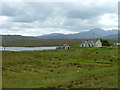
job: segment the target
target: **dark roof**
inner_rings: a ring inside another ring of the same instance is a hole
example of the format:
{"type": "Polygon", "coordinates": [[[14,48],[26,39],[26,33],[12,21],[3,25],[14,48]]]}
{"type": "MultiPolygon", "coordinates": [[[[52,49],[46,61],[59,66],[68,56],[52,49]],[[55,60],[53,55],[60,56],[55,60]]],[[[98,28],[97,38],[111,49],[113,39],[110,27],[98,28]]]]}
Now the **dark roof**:
{"type": "Polygon", "coordinates": [[[92,40],[86,40],[81,44],[86,44],[87,43],[91,44],[96,43],[96,41],[99,39],[94,39],[92,40]]]}
{"type": "Polygon", "coordinates": [[[120,41],[116,41],[113,43],[120,43],[120,41]]]}

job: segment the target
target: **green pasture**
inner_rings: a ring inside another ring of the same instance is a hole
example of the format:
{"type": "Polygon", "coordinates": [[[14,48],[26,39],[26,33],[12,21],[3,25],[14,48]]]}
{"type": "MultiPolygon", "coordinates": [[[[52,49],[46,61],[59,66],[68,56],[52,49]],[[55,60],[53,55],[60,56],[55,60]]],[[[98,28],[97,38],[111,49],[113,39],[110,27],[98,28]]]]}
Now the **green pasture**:
{"type": "Polygon", "coordinates": [[[102,48],[72,48],[68,50],[52,50],[32,51],[2,51],[2,59],[3,69],[2,67],[3,73],[3,88],[117,88],[118,86],[118,48],[116,47],[104,47],[102,48]]]}

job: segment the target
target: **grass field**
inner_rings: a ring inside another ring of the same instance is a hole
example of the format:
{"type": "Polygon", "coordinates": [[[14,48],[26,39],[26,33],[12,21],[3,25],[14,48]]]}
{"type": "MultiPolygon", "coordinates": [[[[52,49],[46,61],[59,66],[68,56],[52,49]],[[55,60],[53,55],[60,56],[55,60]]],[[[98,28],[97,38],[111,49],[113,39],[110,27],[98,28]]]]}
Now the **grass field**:
{"type": "Polygon", "coordinates": [[[33,51],[3,51],[3,88],[117,88],[118,86],[118,51],[117,47],[112,48],[108,47],[104,47],[102,48],[75,48],[67,50],[53,50],[33,51]]]}
{"type": "MultiPolygon", "coordinates": [[[[13,41],[8,40],[4,39],[6,40],[3,39],[2,44],[3,46],[10,47],[33,47],[48,46],[57,46],[62,45],[67,43],[68,44],[71,46],[77,45],[81,45],[79,44],[81,43],[85,40],[90,40],[88,39],[47,39],[33,40],[11,40],[13,41]]],[[[107,40],[110,41],[108,42],[112,44],[114,41],[115,40],[107,40]]]]}

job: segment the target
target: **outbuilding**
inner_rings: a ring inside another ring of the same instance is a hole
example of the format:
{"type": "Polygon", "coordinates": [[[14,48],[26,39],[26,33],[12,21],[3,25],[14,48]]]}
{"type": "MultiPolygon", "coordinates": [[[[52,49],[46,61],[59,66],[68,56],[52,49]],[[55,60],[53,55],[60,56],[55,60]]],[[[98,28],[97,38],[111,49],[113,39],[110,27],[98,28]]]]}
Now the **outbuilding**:
{"type": "Polygon", "coordinates": [[[64,44],[60,46],[55,47],[57,48],[55,49],[70,49],[70,46],[68,44],[64,44]]]}

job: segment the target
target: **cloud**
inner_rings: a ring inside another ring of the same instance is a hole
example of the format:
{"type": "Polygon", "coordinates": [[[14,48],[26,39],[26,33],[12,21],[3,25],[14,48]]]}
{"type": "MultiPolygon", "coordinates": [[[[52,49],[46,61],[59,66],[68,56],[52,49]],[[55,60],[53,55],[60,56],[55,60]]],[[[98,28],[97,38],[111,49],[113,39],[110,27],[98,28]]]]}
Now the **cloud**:
{"type": "Polygon", "coordinates": [[[52,2],[46,2],[48,3],[42,2],[3,2],[2,5],[2,16],[0,16],[0,21],[1,19],[0,25],[2,25],[0,28],[3,29],[1,28],[5,29],[1,32],[0,33],[5,34],[7,33],[25,35],[39,35],[46,34],[54,32],[65,33],[72,33],[81,32],[85,30],[90,30],[90,29],[99,27],[102,28],[117,28],[117,4],[117,0],[114,1],[110,0],[101,0],[97,2],[94,0],[89,1],[89,0],[85,2],[84,1],[76,2],[52,2]]]}
{"type": "Polygon", "coordinates": [[[114,27],[118,26],[118,16],[115,14],[111,14],[107,13],[105,14],[100,17],[100,19],[99,23],[102,25],[109,27],[114,27]]]}

